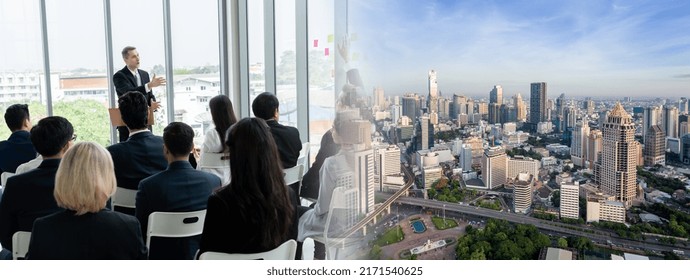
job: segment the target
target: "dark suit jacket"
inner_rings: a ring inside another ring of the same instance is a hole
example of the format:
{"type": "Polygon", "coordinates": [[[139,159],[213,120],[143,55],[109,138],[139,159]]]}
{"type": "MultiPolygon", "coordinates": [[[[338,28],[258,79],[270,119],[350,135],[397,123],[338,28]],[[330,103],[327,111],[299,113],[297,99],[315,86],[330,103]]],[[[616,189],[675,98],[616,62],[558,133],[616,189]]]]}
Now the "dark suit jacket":
{"type": "Polygon", "coordinates": [[[153,135],[150,131],[144,131],[131,136],[127,141],[109,146],[107,148],[111,155],[113,160],[118,187],[134,190],[138,190],[140,181],[150,176],[166,169],[168,165],[163,153],[163,141],[162,137],[153,135]]]}
{"type": "Polygon", "coordinates": [[[302,146],[299,131],[294,127],[285,126],[273,120],[266,121],[270,128],[278,149],[283,168],[290,168],[296,166],[302,146]]]}
{"type": "MultiPolygon", "coordinates": [[[[206,209],[208,198],[214,189],[221,187],[221,180],[216,175],[193,169],[189,161],[177,161],[170,163],[168,169],[145,179],[140,182],[137,194],[135,215],[141,224],[143,238],[146,239],[147,228],[149,215],[154,212],[186,212],[206,209]]],[[[185,238],[153,238],[150,245],[149,259],[185,259],[192,260],[199,247],[200,236],[185,238]]]]}
{"type": "Polygon", "coordinates": [[[0,141],[0,174],[3,172],[9,172],[14,173],[18,166],[31,160],[37,157],[37,154],[30,139],[30,133],[27,131],[20,130],[12,133],[8,139],[4,141],[0,141]]]}
{"type": "Polygon", "coordinates": [[[139,224],[135,217],[103,209],[96,213],[88,213],[77,216],[74,211],[64,210],[36,220],[33,229],[27,259],[60,260],[87,260],[146,259],[147,250],[141,235],[139,224]]]}
{"type": "Polygon", "coordinates": [[[328,130],[322,137],[319,150],[313,163],[302,179],[302,183],[300,197],[312,198],[313,199],[318,199],[319,190],[321,181],[319,176],[320,170],[326,158],[330,157],[338,153],[340,149],[340,146],[334,142],[331,130],[328,130]]]}
{"type": "MultiPolygon", "coordinates": [[[[151,101],[156,101],[155,97],[151,91],[147,92],[145,90],[145,84],[150,82],[150,78],[148,73],[146,71],[138,69],[137,70],[141,79],[142,84],[141,86],[137,86],[136,78],[126,66],[114,74],[113,78],[113,82],[116,88],[117,95],[119,97],[130,91],[136,91],[140,92],[145,95],[148,105],[151,106],[151,101]]],[[[127,140],[129,132],[125,126],[121,126],[117,128],[120,135],[119,139],[121,143],[127,140]]]]}
{"type": "Polygon", "coordinates": [[[2,200],[0,203],[0,243],[11,251],[12,239],[12,235],[18,231],[32,231],[33,224],[36,219],[56,212],[62,210],[57,205],[53,194],[55,182],[55,176],[61,159],[47,159],[42,161],[38,168],[25,173],[10,177],[7,182],[2,200]]]}
{"type": "MultiPolygon", "coordinates": [[[[215,192],[209,197],[206,217],[200,247],[200,254],[207,251],[231,253],[255,253],[267,251],[275,248],[266,248],[261,246],[257,240],[258,233],[267,229],[260,227],[253,227],[248,225],[256,222],[259,217],[250,215],[242,215],[239,210],[238,203],[241,199],[231,197],[226,187],[215,192]]],[[[294,208],[293,222],[289,232],[287,238],[284,242],[290,239],[297,239],[297,235],[299,220],[299,212],[297,209],[299,205],[297,195],[288,187],[290,197],[294,208]]]]}

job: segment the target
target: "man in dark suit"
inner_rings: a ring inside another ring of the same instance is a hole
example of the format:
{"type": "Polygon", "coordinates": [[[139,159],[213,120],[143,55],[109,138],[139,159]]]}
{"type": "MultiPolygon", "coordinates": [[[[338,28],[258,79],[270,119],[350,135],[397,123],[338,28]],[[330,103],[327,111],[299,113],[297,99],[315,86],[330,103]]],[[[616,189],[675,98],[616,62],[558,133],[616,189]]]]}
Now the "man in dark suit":
{"type": "Polygon", "coordinates": [[[39,153],[43,156],[43,160],[37,169],[8,178],[4,196],[0,204],[0,241],[6,249],[11,250],[12,235],[18,231],[31,231],[35,219],[60,211],[54,197],[55,176],[61,159],[64,154],[71,146],[76,137],[71,123],[63,117],[54,116],[42,119],[31,129],[31,141],[39,153]]]}
{"type": "Polygon", "coordinates": [[[36,151],[30,140],[30,130],[32,126],[29,113],[28,105],[24,104],[14,104],[7,108],[4,116],[6,124],[12,133],[6,141],[0,141],[0,174],[4,172],[9,172],[14,173],[18,166],[37,157],[36,151]]]}
{"type": "Polygon", "coordinates": [[[254,100],[252,104],[252,109],[255,116],[265,120],[269,127],[276,143],[283,167],[285,169],[296,166],[302,147],[300,136],[297,128],[282,125],[278,122],[279,116],[279,102],[277,98],[273,93],[265,92],[258,95],[254,100]]]}
{"type": "MultiPolygon", "coordinates": [[[[154,212],[188,212],[206,209],[208,198],[213,190],[222,186],[220,178],[212,174],[193,169],[188,159],[193,147],[194,130],[188,125],[180,122],[172,122],[164,130],[163,138],[164,142],[163,150],[169,165],[166,170],[142,180],[139,184],[136,200],[136,216],[140,223],[144,239],[146,238],[149,215],[154,212]]],[[[199,247],[200,236],[185,238],[166,239],[154,238],[149,249],[149,259],[183,259],[192,260],[199,247]]]]}
{"type": "MultiPolygon", "coordinates": [[[[113,78],[113,82],[115,86],[118,97],[120,97],[126,93],[132,91],[136,91],[145,95],[148,105],[154,110],[158,109],[160,105],[156,100],[152,92],[152,88],[165,85],[166,81],[163,77],[156,77],[154,72],[153,80],[149,78],[149,74],[145,71],[139,69],[140,61],[140,57],[135,47],[127,46],[122,51],[122,56],[126,65],[125,67],[114,74],[113,78]]],[[[120,136],[119,139],[121,143],[128,138],[128,131],[126,127],[122,126],[117,128],[120,136]]]]}
{"type": "MultiPolygon", "coordinates": [[[[148,117],[148,108],[145,96],[141,92],[131,91],[121,96],[118,101],[119,106],[123,121],[126,125],[130,135],[128,139],[124,142],[112,145],[107,148],[112,157],[114,165],[116,178],[118,187],[134,190],[137,190],[141,180],[166,169],[168,164],[163,153],[163,140],[160,136],[156,136],[146,129],[148,117]]],[[[124,209],[120,209],[116,208],[116,210],[129,214],[135,214],[124,209]]]]}

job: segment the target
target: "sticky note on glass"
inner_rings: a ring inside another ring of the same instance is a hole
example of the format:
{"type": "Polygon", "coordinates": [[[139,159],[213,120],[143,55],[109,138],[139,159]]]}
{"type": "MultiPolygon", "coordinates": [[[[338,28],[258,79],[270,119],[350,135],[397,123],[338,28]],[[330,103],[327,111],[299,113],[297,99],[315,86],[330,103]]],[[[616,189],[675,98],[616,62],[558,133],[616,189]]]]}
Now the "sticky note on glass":
{"type": "Polygon", "coordinates": [[[329,34],[328,37],[327,42],[329,43],[333,43],[334,41],[334,36],[333,34],[329,34]]]}
{"type": "Polygon", "coordinates": [[[329,48],[325,48],[324,50],[324,54],[325,56],[329,56],[329,48]]]}
{"type": "Polygon", "coordinates": [[[318,47],[318,39],[315,39],[313,42],[313,47],[316,48],[318,47]]]}

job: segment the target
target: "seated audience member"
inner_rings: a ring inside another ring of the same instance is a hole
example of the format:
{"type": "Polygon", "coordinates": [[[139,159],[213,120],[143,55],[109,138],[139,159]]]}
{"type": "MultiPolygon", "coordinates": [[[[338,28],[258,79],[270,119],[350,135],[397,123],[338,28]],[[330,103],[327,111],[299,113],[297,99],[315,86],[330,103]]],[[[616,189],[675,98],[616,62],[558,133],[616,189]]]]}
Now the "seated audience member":
{"type": "Polygon", "coordinates": [[[258,95],[254,100],[252,104],[252,110],[255,116],[266,121],[277,146],[282,168],[290,168],[296,166],[302,147],[300,136],[297,128],[282,125],[278,122],[279,118],[279,102],[277,98],[273,93],[265,92],[258,95]]]}
{"type": "Polygon", "coordinates": [[[197,168],[198,169],[211,173],[221,178],[223,185],[227,185],[230,181],[230,163],[227,158],[223,159],[229,150],[225,144],[225,139],[228,129],[237,122],[232,103],[226,95],[219,95],[212,98],[209,103],[209,107],[214,125],[214,127],[208,130],[205,136],[204,142],[201,149],[200,162],[197,168]],[[207,166],[217,166],[221,164],[225,166],[221,167],[204,167],[207,166]]]}
{"type": "MultiPolygon", "coordinates": [[[[112,145],[107,148],[111,155],[114,164],[118,187],[133,190],[137,190],[141,180],[166,169],[168,164],[163,153],[163,139],[159,136],[155,136],[147,129],[148,111],[148,107],[146,99],[142,93],[133,91],[124,94],[118,99],[119,107],[123,120],[130,132],[129,137],[126,141],[112,145]]],[[[115,209],[121,210],[126,213],[134,214],[123,209],[115,209]]]]}
{"type": "Polygon", "coordinates": [[[229,185],[214,192],[208,199],[208,207],[201,242],[200,253],[211,251],[229,253],[254,253],[267,251],[275,248],[286,241],[297,237],[296,218],[297,197],[285,184],[276,146],[268,127],[263,119],[253,118],[246,118],[241,120],[231,128],[226,142],[230,150],[231,171],[232,179],[229,185]]]}
{"type": "Polygon", "coordinates": [[[340,150],[336,155],[326,158],[320,171],[320,187],[317,201],[313,209],[307,211],[299,218],[299,234],[298,241],[303,241],[305,238],[310,237],[323,235],[330,206],[331,198],[336,185],[337,180],[341,175],[352,172],[354,164],[353,147],[353,143],[347,139],[353,138],[348,136],[353,133],[350,126],[348,126],[348,122],[359,118],[357,112],[353,111],[343,111],[336,114],[332,131],[332,136],[335,143],[340,145],[340,150]]]}
{"type": "Polygon", "coordinates": [[[116,183],[112,159],[104,148],[94,142],[84,142],[76,144],[68,150],[61,162],[57,172],[54,193],[57,204],[65,210],[37,219],[34,224],[27,259],[109,260],[118,259],[145,259],[147,252],[141,233],[139,223],[135,217],[105,209],[106,203],[116,190],[116,183]]]}
{"type": "Polygon", "coordinates": [[[18,231],[31,231],[34,221],[38,218],[51,214],[60,210],[54,198],[55,177],[62,157],[71,146],[76,137],[70,122],[62,117],[57,116],[43,118],[31,130],[31,140],[36,150],[45,158],[36,169],[9,178],[5,189],[5,193],[0,204],[0,241],[8,250],[12,250],[12,235],[18,231]]]}
{"type": "MultiPolygon", "coordinates": [[[[172,122],[164,130],[164,153],[169,164],[167,170],[156,174],[141,181],[137,194],[135,215],[141,224],[144,240],[146,237],[149,215],[154,212],[188,212],[206,209],[208,198],[214,189],[221,187],[221,180],[212,174],[193,169],[188,160],[189,155],[193,148],[194,131],[189,125],[179,122],[172,122]]],[[[185,238],[155,238],[150,242],[149,259],[193,259],[196,252],[199,248],[200,236],[185,238]]]]}
{"type": "Polygon", "coordinates": [[[4,141],[0,141],[0,173],[7,172],[14,173],[19,165],[36,158],[36,151],[30,140],[30,130],[32,126],[30,119],[28,105],[24,104],[14,104],[7,108],[4,116],[6,124],[12,133],[8,139],[4,141]]]}

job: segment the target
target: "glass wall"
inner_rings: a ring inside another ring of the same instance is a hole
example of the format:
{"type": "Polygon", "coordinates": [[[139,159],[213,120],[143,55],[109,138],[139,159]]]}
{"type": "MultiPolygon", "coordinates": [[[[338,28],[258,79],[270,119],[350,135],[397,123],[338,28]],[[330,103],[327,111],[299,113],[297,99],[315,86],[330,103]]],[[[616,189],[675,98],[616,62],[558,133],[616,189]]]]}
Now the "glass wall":
{"type": "Polygon", "coordinates": [[[334,75],[335,71],[334,64],[336,52],[335,48],[334,21],[334,0],[329,0],[325,1],[321,0],[315,1],[308,1],[308,38],[309,42],[308,59],[309,85],[309,141],[311,144],[311,154],[316,155],[318,151],[320,142],[324,133],[331,128],[334,119],[336,91],[334,84],[335,82],[334,75]]]}
{"type": "MultiPolygon", "coordinates": [[[[157,76],[165,76],[165,58],[163,18],[163,12],[162,0],[120,0],[111,2],[112,35],[113,63],[115,72],[126,66],[120,51],[127,46],[135,46],[140,56],[140,69],[149,72],[150,77],[157,76]]],[[[167,113],[171,108],[166,108],[167,100],[166,87],[161,86],[151,89],[157,101],[163,106],[154,115],[155,119],[154,134],[162,135],[163,129],[168,122],[167,113]]]]}
{"type": "MultiPolygon", "coordinates": [[[[13,104],[29,104],[31,118],[34,123],[46,116],[46,108],[45,77],[43,73],[41,42],[40,18],[38,1],[24,1],[0,0],[0,34],[2,34],[2,43],[0,43],[0,111],[3,115],[6,108],[13,104]]],[[[2,120],[0,127],[0,141],[8,138],[11,133],[2,120]]],[[[53,81],[52,86],[57,86],[57,81],[53,81]]]]}
{"type": "Polygon", "coordinates": [[[198,0],[196,1],[171,1],[172,54],[174,67],[173,72],[173,85],[175,108],[175,121],[184,122],[192,126],[195,132],[195,145],[200,146],[203,142],[204,133],[213,125],[208,103],[211,98],[221,93],[219,62],[218,13],[218,0],[198,0]]]}
{"type": "Polygon", "coordinates": [[[280,102],[280,123],[285,125],[297,127],[297,118],[296,63],[296,43],[295,0],[280,0],[275,2],[275,46],[276,68],[276,78],[277,96],[280,102]]]}
{"type": "Polygon", "coordinates": [[[46,8],[51,74],[57,76],[57,81],[53,86],[52,94],[53,114],[67,118],[72,124],[80,140],[93,141],[105,146],[110,145],[109,128],[110,121],[106,110],[109,104],[108,93],[108,79],[106,69],[105,37],[103,15],[104,10],[101,1],[82,0],[48,0],[46,4],[46,8]]]}
{"type": "MultiPolygon", "coordinates": [[[[251,104],[257,95],[265,91],[265,66],[264,23],[264,1],[260,0],[248,0],[247,3],[248,47],[249,63],[249,107],[251,111],[251,104]]],[[[253,116],[253,112],[249,115],[253,116]]]]}

